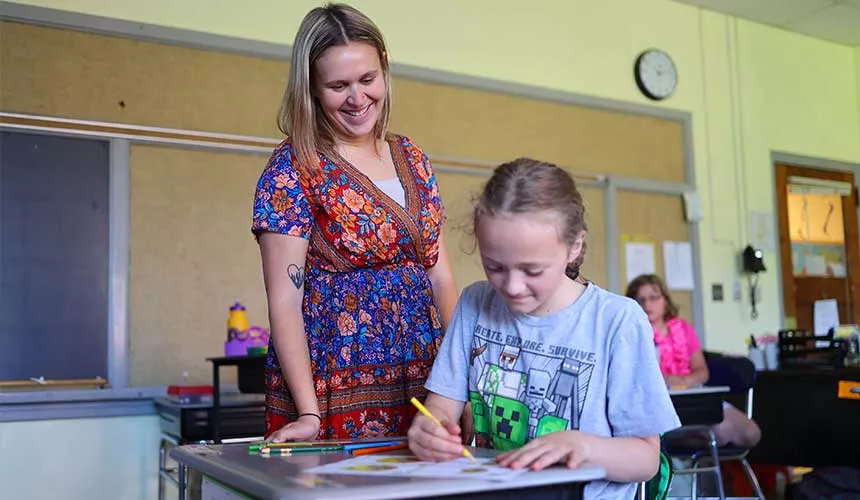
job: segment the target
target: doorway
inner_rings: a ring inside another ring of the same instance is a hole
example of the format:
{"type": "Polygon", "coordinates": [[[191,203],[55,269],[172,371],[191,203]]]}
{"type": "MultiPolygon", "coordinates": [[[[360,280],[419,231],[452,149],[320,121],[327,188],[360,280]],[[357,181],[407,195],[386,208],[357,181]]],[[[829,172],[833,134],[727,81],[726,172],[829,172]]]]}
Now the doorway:
{"type": "Polygon", "coordinates": [[[857,202],[858,195],[853,172],[825,170],[781,164],[777,164],[775,177],[783,291],[785,326],[810,331],[815,331],[815,302],[830,298],[836,301],[840,324],[855,324],[860,322],[860,244],[858,236],[857,202]]]}

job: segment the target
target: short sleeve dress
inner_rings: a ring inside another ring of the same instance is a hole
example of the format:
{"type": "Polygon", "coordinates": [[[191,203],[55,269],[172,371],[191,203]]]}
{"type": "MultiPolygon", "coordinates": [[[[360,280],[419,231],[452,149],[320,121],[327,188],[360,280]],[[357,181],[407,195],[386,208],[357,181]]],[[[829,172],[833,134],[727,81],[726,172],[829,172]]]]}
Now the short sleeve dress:
{"type": "MultiPolygon", "coordinates": [[[[342,157],[329,158],[320,154],[318,171],[297,168],[298,163],[289,138],[277,146],[259,180],[255,196],[252,227],[254,234],[269,231],[310,240],[305,269],[303,314],[315,387],[322,418],[319,439],[405,435],[415,411],[408,400],[414,396],[423,399],[426,393],[423,386],[436,355],[443,333],[427,270],[436,264],[439,252],[439,240],[445,213],[428,157],[406,137],[393,135],[386,138],[405,197],[405,207],[394,201],[367,177],[342,157]]],[[[287,387],[271,340],[266,363],[266,436],[297,418],[296,408],[287,387]]]]}

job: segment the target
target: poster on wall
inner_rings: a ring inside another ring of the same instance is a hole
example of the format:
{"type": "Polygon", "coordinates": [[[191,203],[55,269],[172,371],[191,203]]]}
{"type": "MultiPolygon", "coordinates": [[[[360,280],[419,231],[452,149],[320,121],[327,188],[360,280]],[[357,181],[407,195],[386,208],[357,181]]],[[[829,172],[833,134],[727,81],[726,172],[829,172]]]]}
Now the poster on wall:
{"type": "Polygon", "coordinates": [[[788,211],[793,273],[794,277],[822,277],[843,278],[847,276],[844,240],[844,227],[841,196],[837,194],[798,192],[788,192],[788,211]]]}
{"type": "Polygon", "coordinates": [[[655,250],[653,243],[633,242],[627,242],[624,247],[624,252],[627,284],[640,275],[656,273],[655,250]]]}
{"type": "Polygon", "coordinates": [[[776,235],[774,223],[775,216],[772,212],[751,211],[749,219],[748,238],[749,243],[755,248],[768,252],[775,252],[776,235]]]}
{"type": "Polygon", "coordinates": [[[791,242],[792,254],[793,276],[798,277],[822,277],[845,278],[847,275],[845,250],[842,244],[830,244],[791,242]]]}
{"type": "Polygon", "coordinates": [[[664,266],[664,271],[667,287],[673,290],[693,290],[695,285],[694,280],[694,274],[691,243],[684,241],[665,241],[663,244],[664,266]]]}

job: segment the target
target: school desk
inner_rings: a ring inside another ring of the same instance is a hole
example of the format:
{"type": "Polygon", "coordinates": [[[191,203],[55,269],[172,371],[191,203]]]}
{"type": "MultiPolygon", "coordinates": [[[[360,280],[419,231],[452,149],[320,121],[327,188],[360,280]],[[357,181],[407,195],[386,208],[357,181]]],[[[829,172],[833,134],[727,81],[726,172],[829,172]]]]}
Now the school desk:
{"type": "Polygon", "coordinates": [[[236,367],[238,389],[240,393],[251,394],[261,394],[265,392],[265,371],[266,355],[248,355],[246,356],[212,357],[206,359],[212,363],[213,407],[211,419],[212,440],[216,443],[220,443],[222,438],[221,423],[222,418],[220,373],[222,367],[236,367]]]}
{"type": "Polygon", "coordinates": [[[749,455],[750,462],[761,464],[786,465],[815,467],[860,465],[860,395],[850,389],[860,387],[860,368],[826,369],[807,369],[764,371],[757,374],[754,391],[753,408],[753,418],[761,428],[762,436],[757,446],[752,449],[749,455]]]}
{"type": "MultiPolygon", "coordinates": [[[[312,476],[327,481],[322,484],[311,484],[303,470],[349,458],[344,452],[304,453],[283,457],[265,457],[249,453],[248,444],[224,444],[220,445],[194,445],[175,447],[170,456],[180,464],[180,499],[184,500],[185,480],[189,469],[195,470],[204,476],[204,500],[240,499],[271,500],[394,500],[420,498],[430,498],[450,500],[465,498],[473,499],[489,499],[556,498],[560,499],[581,498],[582,487],[586,482],[604,478],[606,473],[602,468],[586,467],[576,469],[556,468],[521,474],[507,481],[495,482],[463,479],[340,475],[318,475],[312,476]]],[[[472,448],[475,457],[490,457],[496,454],[491,450],[472,448]]]]}
{"type": "Polygon", "coordinates": [[[676,411],[683,426],[694,426],[713,425],[723,421],[723,400],[729,392],[729,387],[723,386],[704,386],[695,388],[670,389],[669,394],[676,411]]]}
{"type": "MultiPolygon", "coordinates": [[[[158,415],[161,433],[158,464],[158,500],[165,500],[166,482],[177,484],[178,480],[176,467],[168,462],[168,454],[173,447],[190,443],[212,442],[213,436],[211,421],[214,410],[212,402],[190,403],[180,403],[168,397],[160,397],[153,400],[158,415]]],[[[265,432],[265,396],[258,394],[228,394],[221,396],[220,407],[222,438],[235,442],[239,440],[260,440],[265,432]]]]}

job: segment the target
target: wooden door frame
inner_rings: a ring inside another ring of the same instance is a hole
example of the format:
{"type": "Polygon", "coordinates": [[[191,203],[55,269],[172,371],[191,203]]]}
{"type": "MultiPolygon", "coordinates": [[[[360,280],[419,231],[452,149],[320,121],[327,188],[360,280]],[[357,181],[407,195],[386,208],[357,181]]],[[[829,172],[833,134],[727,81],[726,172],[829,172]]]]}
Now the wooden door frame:
{"type": "MultiPolygon", "coordinates": [[[[794,288],[786,289],[785,263],[791,263],[791,245],[788,233],[788,221],[780,209],[787,206],[787,192],[778,188],[781,174],[786,178],[780,179],[785,183],[788,175],[799,175],[788,170],[781,171],[780,167],[821,170],[815,177],[833,180],[845,180],[845,173],[853,174],[854,179],[852,201],[843,202],[843,217],[849,229],[853,228],[853,235],[846,234],[846,243],[849,237],[857,238],[860,233],[860,208],[857,204],[860,181],[860,164],[844,162],[777,152],[772,152],[771,157],[774,179],[772,184],[774,192],[774,217],[778,234],[776,234],[776,254],[778,267],[777,278],[781,299],[779,303],[781,328],[785,328],[786,317],[796,317],[794,288]],[[854,210],[845,210],[850,207],[854,210]]],[[[860,271],[848,274],[849,284],[852,288],[851,295],[855,321],[860,322],[860,271]]],[[[846,244],[846,259],[851,259],[858,246],[851,248],[846,244]]],[[[793,281],[793,273],[789,278],[793,281]]]]}

